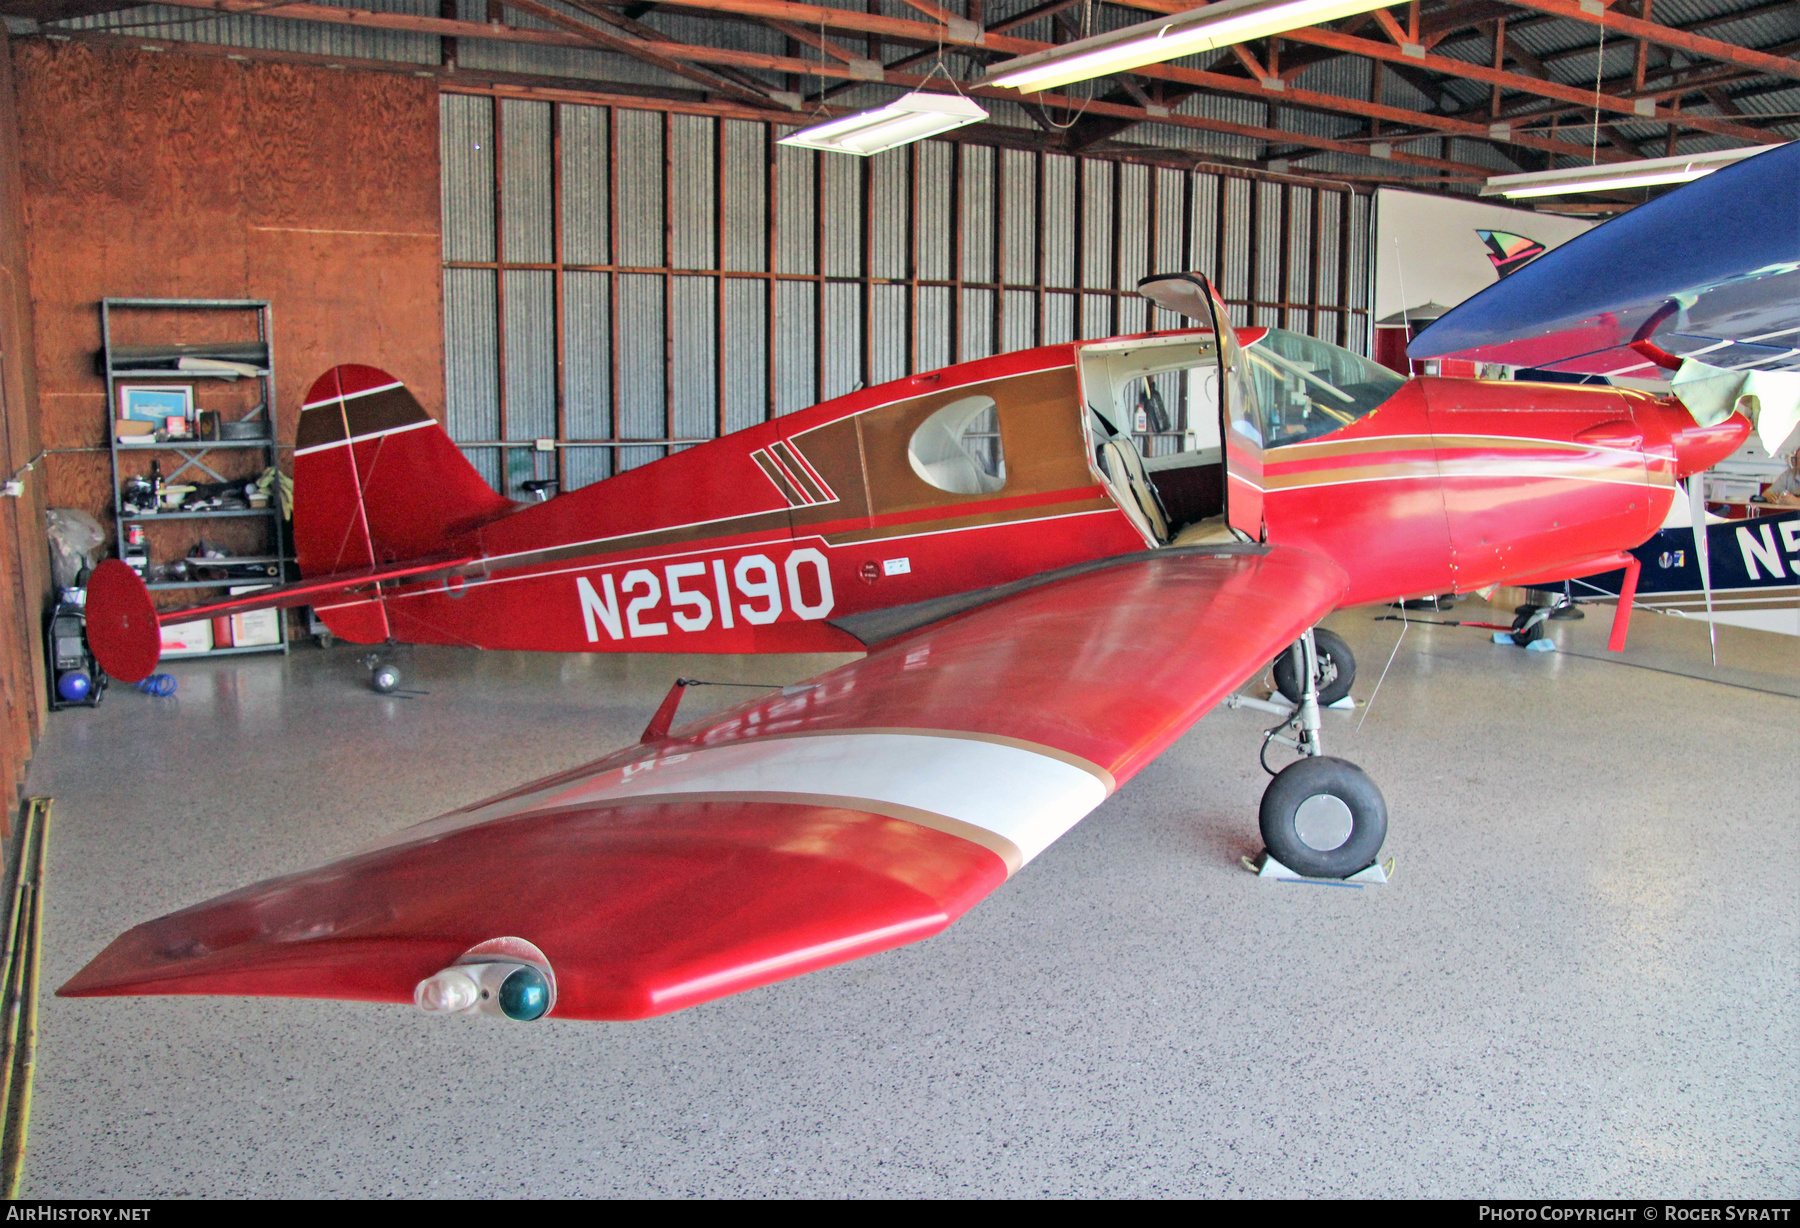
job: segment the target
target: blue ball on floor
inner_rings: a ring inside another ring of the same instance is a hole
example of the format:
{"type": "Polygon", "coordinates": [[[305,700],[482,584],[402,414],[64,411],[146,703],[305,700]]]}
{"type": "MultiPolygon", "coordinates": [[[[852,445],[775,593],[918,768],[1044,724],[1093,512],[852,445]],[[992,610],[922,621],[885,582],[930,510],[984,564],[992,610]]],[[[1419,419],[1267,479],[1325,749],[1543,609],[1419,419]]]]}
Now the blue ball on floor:
{"type": "Polygon", "coordinates": [[[64,701],[73,703],[85,701],[92,692],[92,681],[86,670],[74,670],[60,675],[57,681],[57,693],[64,701]]]}

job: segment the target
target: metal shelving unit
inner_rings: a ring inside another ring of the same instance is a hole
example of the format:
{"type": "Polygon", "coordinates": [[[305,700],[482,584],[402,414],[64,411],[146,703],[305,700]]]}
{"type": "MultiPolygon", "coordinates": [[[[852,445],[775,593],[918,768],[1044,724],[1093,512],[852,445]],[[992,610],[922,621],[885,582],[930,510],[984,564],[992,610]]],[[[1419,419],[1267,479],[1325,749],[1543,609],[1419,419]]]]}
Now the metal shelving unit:
{"type": "Polygon", "coordinates": [[[186,512],[181,511],[138,515],[120,515],[121,520],[127,522],[151,522],[216,518],[238,518],[271,515],[277,511],[273,508],[251,508],[228,510],[205,510],[186,512]]]}
{"type": "MultiPolygon", "coordinates": [[[[139,453],[162,456],[173,453],[181,462],[164,480],[172,480],[195,468],[214,481],[228,481],[206,462],[208,453],[262,450],[265,468],[277,466],[277,426],[271,310],[268,300],[107,298],[101,301],[102,354],[107,390],[107,430],[111,453],[117,556],[126,557],[127,525],[214,519],[256,520],[265,524],[270,553],[254,556],[236,556],[215,563],[283,565],[289,561],[277,495],[273,491],[269,507],[243,509],[160,512],[153,514],[126,514],[121,502],[121,456],[139,453]],[[114,422],[120,411],[118,386],[122,382],[165,381],[198,385],[228,377],[210,372],[146,368],[114,369],[114,313],[118,311],[173,311],[253,312],[263,357],[250,374],[237,377],[259,381],[267,438],[247,440],[181,440],[149,444],[121,444],[114,422]]],[[[280,576],[221,580],[158,581],[147,586],[154,591],[217,589],[283,581],[280,576]]],[[[281,637],[276,644],[214,648],[203,654],[185,654],[183,658],[289,651],[284,618],[281,637]]]]}

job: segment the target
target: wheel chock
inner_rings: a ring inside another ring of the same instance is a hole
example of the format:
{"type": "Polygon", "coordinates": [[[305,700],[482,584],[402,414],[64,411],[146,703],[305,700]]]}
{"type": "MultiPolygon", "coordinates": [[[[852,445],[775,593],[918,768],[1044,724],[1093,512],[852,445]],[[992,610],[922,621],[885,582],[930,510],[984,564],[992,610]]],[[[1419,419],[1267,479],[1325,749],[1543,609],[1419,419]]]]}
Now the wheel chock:
{"type": "Polygon", "coordinates": [[[1279,879],[1323,885],[1351,885],[1360,887],[1371,884],[1384,884],[1390,882],[1396,861],[1390,857],[1385,863],[1378,861],[1345,879],[1314,878],[1302,875],[1280,862],[1265,850],[1255,858],[1241,857],[1240,862],[1248,870],[1262,878],[1279,879]]]}
{"type": "MultiPolygon", "coordinates": [[[[1526,651],[1541,652],[1552,652],[1557,651],[1557,645],[1555,641],[1547,638],[1527,642],[1523,647],[1526,651]]],[[[1494,644],[1507,646],[1517,646],[1513,640],[1510,632],[1501,631],[1493,633],[1492,638],[1494,644]]]]}

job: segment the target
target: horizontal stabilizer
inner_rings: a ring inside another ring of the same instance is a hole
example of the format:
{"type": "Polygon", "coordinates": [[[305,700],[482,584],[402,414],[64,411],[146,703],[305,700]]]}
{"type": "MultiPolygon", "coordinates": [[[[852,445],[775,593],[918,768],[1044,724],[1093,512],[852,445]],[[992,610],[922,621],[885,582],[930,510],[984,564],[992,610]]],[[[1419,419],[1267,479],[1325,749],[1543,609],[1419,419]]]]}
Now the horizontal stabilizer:
{"type": "Polygon", "coordinates": [[[97,565],[89,581],[87,603],[87,633],[91,650],[106,673],[121,682],[135,683],[153,672],[161,656],[161,626],[268,609],[287,609],[314,604],[320,598],[401,581],[414,582],[449,576],[480,562],[478,558],[442,556],[321,576],[286,585],[270,587],[222,601],[157,612],[145,582],[133,569],[115,558],[97,565]]]}

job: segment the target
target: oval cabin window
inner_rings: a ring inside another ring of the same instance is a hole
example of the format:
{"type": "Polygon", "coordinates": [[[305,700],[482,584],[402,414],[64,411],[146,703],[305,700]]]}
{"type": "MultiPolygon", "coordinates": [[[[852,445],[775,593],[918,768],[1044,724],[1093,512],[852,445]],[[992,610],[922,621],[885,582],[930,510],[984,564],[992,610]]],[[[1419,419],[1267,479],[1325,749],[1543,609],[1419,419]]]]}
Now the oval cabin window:
{"type": "Polygon", "coordinates": [[[912,434],[908,456],[915,474],[934,487],[953,494],[974,495],[993,493],[1003,488],[1006,480],[1005,464],[994,399],[986,396],[973,396],[952,402],[931,414],[912,434]]]}

